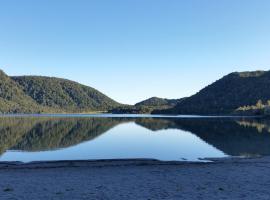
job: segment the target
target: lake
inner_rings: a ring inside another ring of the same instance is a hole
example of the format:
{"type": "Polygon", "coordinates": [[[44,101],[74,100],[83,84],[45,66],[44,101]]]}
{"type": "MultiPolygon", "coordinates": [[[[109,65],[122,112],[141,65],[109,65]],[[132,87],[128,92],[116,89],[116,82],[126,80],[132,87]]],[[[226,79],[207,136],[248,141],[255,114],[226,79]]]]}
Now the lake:
{"type": "Polygon", "coordinates": [[[0,117],[0,161],[17,161],[28,162],[32,161],[75,160],[102,159],[120,159],[147,158],[168,161],[177,161],[182,160],[193,161],[197,161],[203,158],[220,158],[230,156],[247,156],[270,155],[270,121],[265,119],[253,118],[234,118],[186,116],[184,117],[171,117],[143,115],[9,115],[0,117]]]}

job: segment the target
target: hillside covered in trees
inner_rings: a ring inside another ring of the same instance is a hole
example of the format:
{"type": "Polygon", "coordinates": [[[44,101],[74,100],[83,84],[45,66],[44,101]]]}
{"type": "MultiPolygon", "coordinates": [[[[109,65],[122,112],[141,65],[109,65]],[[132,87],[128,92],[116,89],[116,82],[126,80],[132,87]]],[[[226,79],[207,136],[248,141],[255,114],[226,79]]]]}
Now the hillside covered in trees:
{"type": "Polygon", "coordinates": [[[269,104],[270,96],[270,71],[256,71],[252,72],[236,72],[225,76],[219,80],[208,86],[203,89],[196,94],[192,96],[187,98],[180,102],[173,108],[165,110],[156,110],[152,113],[182,114],[214,115],[230,114],[235,113],[236,110],[250,110],[259,110],[269,104]]]}
{"type": "Polygon", "coordinates": [[[47,108],[39,105],[29,96],[24,93],[19,85],[9,77],[2,71],[0,69],[0,112],[3,113],[16,113],[20,112],[27,113],[37,112],[50,111],[50,108],[47,108]]]}
{"type": "Polygon", "coordinates": [[[2,71],[0,71],[0,113],[63,113],[67,112],[74,113],[82,113],[104,111],[120,106],[120,104],[93,88],[71,81],[64,79],[48,77],[34,76],[25,76],[9,77],[2,71]]]}

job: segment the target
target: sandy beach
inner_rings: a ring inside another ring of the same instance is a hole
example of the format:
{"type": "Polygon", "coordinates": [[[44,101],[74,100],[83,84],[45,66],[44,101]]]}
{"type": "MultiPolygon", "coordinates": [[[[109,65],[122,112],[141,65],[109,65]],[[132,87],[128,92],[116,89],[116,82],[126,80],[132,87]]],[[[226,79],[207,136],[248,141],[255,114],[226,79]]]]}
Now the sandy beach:
{"type": "Polygon", "coordinates": [[[0,163],[0,200],[11,199],[83,199],[252,199],[250,200],[270,199],[270,157],[263,157],[261,158],[245,159],[231,158],[233,159],[216,160],[210,163],[168,162],[162,162],[154,160],[114,160],[92,161],[69,161],[24,163],[0,163]]]}

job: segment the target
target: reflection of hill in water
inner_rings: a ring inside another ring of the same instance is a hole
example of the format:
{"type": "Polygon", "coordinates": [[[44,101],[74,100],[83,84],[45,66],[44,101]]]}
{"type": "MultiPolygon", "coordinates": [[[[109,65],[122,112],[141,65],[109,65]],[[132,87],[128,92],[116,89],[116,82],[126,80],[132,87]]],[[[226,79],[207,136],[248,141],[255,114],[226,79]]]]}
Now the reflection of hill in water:
{"type": "Polygon", "coordinates": [[[32,128],[36,122],[38,120],[34,119],[30,120],[25,118],[0,118],[0,154],[1,154],[6,150],[17,144],[21,139],[23,135],[27,134],[32,128]]]}
{"type": "Polygon", "coordinates": [[[254,155],[258,154],[263,155],[270,155],[270,121],[264,120],[241,120],[235,121],[231,119],[183,119],[169,118],[165,119],[159,118],[87,118],[47,118],[43,117],[37,118],[6,118],[0,118],[0,154],[9,149],[29,151],[38,151],[68,147],[85,141],[92,140],[117,125],[126,122],[134,122],[137,124],[153,131],[169,129],[179,129],[191,132],[199,137],[206,142],[227,154],[236,156],[241,155],[254,155]]]}
{"type": "Polygon", "coordinates": [[[12,149],[17,149],[31,151],[37,151],[49,149],[62,148],[71,146],[86,141],[93,139],[102,134],[119,123],[120,121],[112,118],[108,119],[104,118],[67,118],[63,119],[53,120],[53,119],[36,124],[28,133],[28,134],[23,136],[21,141],[16,144],[12,149]]]}
{"type": "Polygon", "coordinates": [[[270,123],[269,119],[249,119],[247,120],[241,120],[237,121],[238,124],[244,127],[249,128],[256,128],[259,133],[261,133],[265,131],[265,132],[269,132],[270,134],[270,123]]]}
{"type": "MultiPolygon", "coordinates": [[[[243,119],[240,121],[235,121],[231,119],[217,119],[209,118],[205,119],[202,118],[198,119],[166,119],[168,125],[166,125],[163,119],[157,119],[163,121],[159,124],[165,124],[161,129],[175,128],[183,130],[188,131],[196,135],[205,141],[209,144],[229,155],[237,156],[242,155],[270,155],[270,132],[269,134],[270,121],[264,120],[265,121],[259,120],[243,119]]],[[[152,130],[154,125],[153,121],[147,121],[147,119],[142,119],[137,121],[138,124],[143,126],[148,127],[152,130]]]]}
{"type": "Polygon", "coordinates": [[[163,130],[168,129],[177,128],[175,121],[176,120],[171,120],[167,118],[168,119],[158,118],[138,118],[134,120],[136,124],[153,131],[163,130]]]}
{"type": "Polygon", "coordinates": [[[0,154],[9,149],[29,151],[38,151],[45,150],[68,147],[73,145],[78,144],[84,141],[90,140],[95,138],[123,121],[123,119],[111,118],[0,118],[0,154]]]}

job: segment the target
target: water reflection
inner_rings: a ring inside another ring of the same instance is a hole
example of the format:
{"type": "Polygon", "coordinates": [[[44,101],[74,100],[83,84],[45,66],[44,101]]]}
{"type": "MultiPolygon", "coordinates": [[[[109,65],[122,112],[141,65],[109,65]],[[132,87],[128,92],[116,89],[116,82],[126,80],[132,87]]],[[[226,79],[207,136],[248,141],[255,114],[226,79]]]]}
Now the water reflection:
{"type": "MultiPolygon", "coordinates": [[[[81,159],[86,159],[99,158],[98,156],[107,155],[101,158],[110,158],[109,153],[116,156],[128,158],[134,158],[134,156],[144,157],[143,155],[159,159],[172,159],[179,160],[184,154],[186,159],[190,159],[189,157],[202,155],[206,157],[232,155],[232,156],[249,155],[270,155],[270,121],[265,119],[219,119],[210,118],[205,119],[199,118],[194,119],[164,118],[127,118],[123,117],[119,118],[71,118],[37,117],[0,117],[0,154],[2,154],[0,160],[12,160],[17,151],[23,151],[23,153],[17,155],[23,157],[25,152],[41,152],[59,149],[65,150],[88,141],[86,149],[79,151],[86,156],[81,159]],[[152,146],[155,141],[154,135],[160,133],[158,144],[161,146],[152,146]],[[126,122],[125,130],[116,130],[112,137],[112,128],[124,126],[126,122]],[[133,146],[131,141],[135,144],[140,145],[140,148],[128,148],[128,146],[133,146]],[[99,140],[98,136],[104,135],[108,139],[99,140]],[[190,147],[182,148],[185,142],[189,143],[190,147]],[[108,152],[101,153],[104,149],[108,149],[108,152]],[[204,151],[204,154],[198,154],[199,151],[204,151]],[[119,146],[123,147],[127,144],[127,148],[119,148],[119,146]],[[99,143],[99,146],[95,147],[95,143],[99,143]],[[91,151],[91,157],[89,151],[91,151]]],[[[28,154],[29,161],[33,155],[28,154]]],[[[16,160],[24,160],[17,157],[16,160]]],[[[77,159],[71,156],[70,159],[77,159]]],[[[45,158],[50,160],[50,157],[45,158]]]]}

